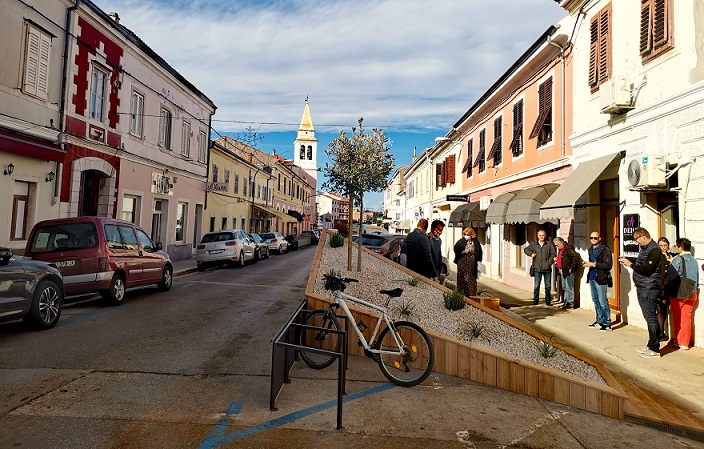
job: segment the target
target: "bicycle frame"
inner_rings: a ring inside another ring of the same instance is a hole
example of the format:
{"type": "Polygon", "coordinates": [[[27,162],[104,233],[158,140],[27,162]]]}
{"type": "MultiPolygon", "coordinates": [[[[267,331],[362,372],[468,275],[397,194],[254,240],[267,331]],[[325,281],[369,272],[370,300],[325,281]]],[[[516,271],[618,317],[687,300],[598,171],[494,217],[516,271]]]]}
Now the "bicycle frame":
{"type": "Polygon", "coordinates": [[[400,336],[397,332],[391,321],[385,308],[361,299],[355,297],[340,291],[336,291],[332,293],[335,301],[332,305],[337,304],[341,307],[348,318],[357,335],[360,342],[365,350],[373,354],[388,354],[403,355],[404,344],[400,336]],[[348,300],[366,306],[378,312],[379,316],[369,341],[365,339],[345,301],[348,300]],[[380,350],[374,349],[370,346],[370,342],[374,342],[379,331],[382,322],[385,322],[398,347],[398,351],[380,350]]]}

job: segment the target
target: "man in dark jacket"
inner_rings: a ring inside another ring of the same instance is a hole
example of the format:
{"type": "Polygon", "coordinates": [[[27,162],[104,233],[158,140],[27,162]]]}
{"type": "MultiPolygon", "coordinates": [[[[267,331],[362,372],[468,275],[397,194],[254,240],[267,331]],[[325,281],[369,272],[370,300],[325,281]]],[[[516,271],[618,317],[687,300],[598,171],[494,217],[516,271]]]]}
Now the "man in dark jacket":
{"type": "Polygon", "coordinates": [[[437,280],[437,274],[432,259],[430,245],[430,241],[426,233],[428,228],[428,219],[420,219],[416,227],[404,240],[403,244],[405,251],[407,261],[406,266],[407,268],[431,279],[437,280]]]}
{"type": "Polygon", "coordinates": [[[639,246],[639,254],[634,263],[624,257],[619,257],[619,262],[625,266],[633,269],[633,282],[636,288],[637,298],[648,327],[649,338],[647,347],[637,349],[641,356],[645,358],[652,358],[661,357],[659,352],[661,334],[657,314],[657,299],[660,292],[660,266],[662,258],[662,252],[657,244],[651,237],[646,228],[638,227],[633,232],[632,237],[639,246]]]}
{"type": "Polygon", "coordinates": [[[588,326],[596,329],[598,327],[600,331],[611,331],[611,324],[610,311],[608,301],[606,294],[607,286],[611,277],[610,273],[613,263],[611,251],[606,245],[602,244],[600,234],[596,231],[592,231],[589,238],[591,246],[588,251],[589,257],[589,262],[583,262],[583,266],[589,268],[587,276],[587,282],[590,286],[592,298],[595,306],[596,316],[596,321],[588,326]]]}
{"type": "Polygon", "coordinates": [[[546,239],[546,231],[540,230],[537,234],[537,240],[531,243],[524,249],[524,253],[532,258],[532,265],[534,273],[534,280],[533,303],[536,306],[539,302],[539,297],[541,280],[544,280],[545,286],[545,301],[546,305],[551,305],[551,281],[552,267],[556,254],[555,248],[546,239]]]}
{"type": "Polygon", "coordinates": [[[440,280],[442,260],[442,241],[440,237],[444,229],[445,225],[443,221],[439,220],[434,220],[431,225],[431,231],[429,235],[431,251],[431,256],[436,273],[436,277],[440,280]]]}
{"type": "Polygon", "coordinates": [[[574,279],[575,273],[581,265],[581,258],[575,251],[573,246],[568,243],[561,237],[556,237],[553,242],[557,250],[557,255],[555,259],[557,267],[561,275],[565,301],[562,307],[563,310],[574,307],[574,279]]]}

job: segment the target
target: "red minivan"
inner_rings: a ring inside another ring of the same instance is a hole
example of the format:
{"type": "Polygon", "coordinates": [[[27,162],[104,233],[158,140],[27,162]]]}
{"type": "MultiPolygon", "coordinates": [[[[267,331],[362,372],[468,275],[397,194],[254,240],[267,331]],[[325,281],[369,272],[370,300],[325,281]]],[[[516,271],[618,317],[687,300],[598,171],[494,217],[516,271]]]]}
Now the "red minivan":
{"type": "Polygon", "coordinates": [[[132,223],[123,220],[101,217],[85,216],[80,217],[48,220],[37,223],[32,229],[25,251],[25,256],[35,259],[53,263],[59,268],[63,276],[66,295],[76,295],[97,292],[110,304],[119,305],[124,301],[126,288],[156,283],[161,291],[170,290],[172,283],[173,267],[168,254],[162,251],[161,243],[154,244],[147,234],[140,228],[132,223]]]}

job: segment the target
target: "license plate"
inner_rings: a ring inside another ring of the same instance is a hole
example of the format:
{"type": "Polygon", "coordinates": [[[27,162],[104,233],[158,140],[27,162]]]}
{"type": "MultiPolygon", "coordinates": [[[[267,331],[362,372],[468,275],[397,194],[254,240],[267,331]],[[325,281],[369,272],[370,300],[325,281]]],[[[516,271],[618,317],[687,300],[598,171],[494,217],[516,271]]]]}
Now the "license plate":
{"type": "Polygon", "coordinates": [[[213,250],[209,251],[209,254],[219,254],[223,252],[225,250],[213,250]]]}
{"type": "Polygon", "coordinates": [[[62,268],[71,267],[75,266],[76,261],[74,260],[63,260],[65,261],[61,261],[55,262],[55,264],[58,268],[62,268]]]}

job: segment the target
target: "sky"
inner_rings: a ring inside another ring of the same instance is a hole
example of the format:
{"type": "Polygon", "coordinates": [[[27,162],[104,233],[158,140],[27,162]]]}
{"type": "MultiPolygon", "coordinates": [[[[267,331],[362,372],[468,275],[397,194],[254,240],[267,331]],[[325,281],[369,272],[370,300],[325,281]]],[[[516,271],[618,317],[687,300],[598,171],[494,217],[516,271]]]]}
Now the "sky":
{"type": "MultiPolygon", "coordinates": [[[[324,151],[340,130],[348,131],[363,116],[365,128],[381,128],[386,132],[397,167],[410,163],[415,146],[418,154],[435,143],[434,138],[443,135],[548,27],[568,14],[552,0],[294,0],[92,0],[106,12],[118,11],[121,23],[131,30],[217,105],[212,135],[258,136],[257,149],[293,159],[293,143],[307,97],[318,144],[318,167],[330,162],[324,151]]],[[[365,208],[381,210],[383,193],[365,194],[365,208]]]]}

